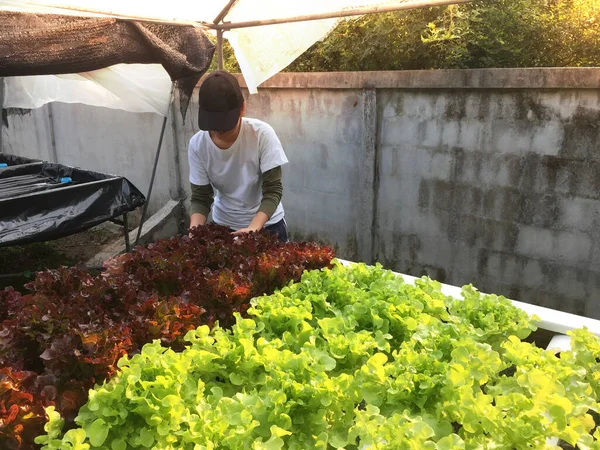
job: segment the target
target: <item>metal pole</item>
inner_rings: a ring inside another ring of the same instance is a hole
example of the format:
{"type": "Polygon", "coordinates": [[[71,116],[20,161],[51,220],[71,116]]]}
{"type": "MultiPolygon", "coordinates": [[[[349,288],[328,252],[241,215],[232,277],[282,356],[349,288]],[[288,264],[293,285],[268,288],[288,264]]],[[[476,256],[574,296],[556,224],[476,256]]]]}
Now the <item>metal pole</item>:
{"type": "Polygon", "coordinates": [[[155,177],[164,135],[165,130],[168,117],[166,115],[163,120],[161,131],[158,144],[152,173],[146,201],[144,205],[140,223],[138,228],[138,232],[136,238],[135,245],[138,245],[141,234],[142,228],[147,212],[148,207],[150,200],[155,177]]]}
{"type": "Polygon", "coordinates": [[[237,1],[238,0],[230,0],[229,2],[222,10],[214,20],[212,23],[217,24],[223,20],[237,1]]]}
{"type": "MultiPolygon", "coordinates": [[[[220,29],[229,30],[233,29],[287,23],[353,16],[376,13],[380,13],[423,8],[454,4],[467,3],[473,0],[421,0],[413,2],[408,2],[404,4],[395,6],[386,6],[371,8],[359,8],[352,10],[340,11],[322,14],[299,16],[291,18],[275,19],[253,21],[228,24],[218,24],[199,21],[194,22],[166,20],[153,18],[129,16],[113,13],[100,13],[86,8],[60,7],[49,7],[45,8],[46,12],[52,12],[61,14],[80,15],[84,15],[92,17],[109,17],[129,21],[152,22],[176,25],[189,25],[201,28],[212,29],[216,30],[220,29]]],[[[226,16],[230,8],[226,7],[227,11],[222,17],[226,16]]],[[[231,5],[236,1],[230,0],[231,5]]],[[[220,19],[220,14],[216,17],[220,19]]]]}
{"type": "Polygon", "coordinates": [[[218,31],[217,29],[217,41],[218,63],[218,69],[223,71],[224,67],[223,46],[223,30],[219,29],[218,31]]]}
{"type": "MultiPolygon", "coordinates": [[[[140,222],[135,242],[136,247],[138,245],[146,215],[151,196],[157,168],[160,156],[160,153],[164,136],[170,108],[169,108],[165,116],[164,116],[159,139],[156,152],[154,164],[147,196],[146,197],[146,201],[144,205],[140,222]]],[[[174,89],[174,85],[172,85],[170,100],[169,104],[171,103],[173,96],[174,89]]]]}
{"type": "Polygon", "coordinates": [[[59,163],[57,146],[56,142],[55,123],[53,111],[53,103],[49,102],[47,105],[48,117],[48,125],[49,125],[48,129],[50,137],[51,152],[51,156],[54,163],[59,163]]]}
{"type": "Polygon", "coordinates": [[[123,221],[124,235],[126,250],[129,253],[131,250],[129,236],[128,216],[126,211],[123,215],[123,221]]]}
{"type": "MultiPolygon", "coordinates": [[[[138,17],[125,15],[114,13],[102,13],[89,9],[77,7],[46,7],[44,12],[75,15],[82,15],[93,17],[106,17],[115,18],[128,21],[152,22],[175,25],[190,25],[196,27],[216,30],[221,29],[228,30],[249,27],[325,19],[354,16],[376,13],[380,13],[423,8],[454,4],[467,3],[473,0],[420,0],[413,2],[408,2],[401,5],[393,6],[386,6],[370,8],[359,8],[352,10],[347,10],[328,13],[300,16],[289,18],[263,20],[225,24],[211,23],[200,21],[181,21],[165,20],[156,18],[138,17]]],[[[234,0],[230,0],[231,6],[226,7],[217,17],[221,19],[225,17],[235,2],[234,0]],[[222,18],[219,16],[226,10],[222,18]]]]}
{"type": "Polygon", "coordinates": [[[420,0],[413,2],[407,2],[403,4],[392,6],[386,6],[366,8],[362,8],[319,14],[306,15],[286,18],[249,21],[245,22],[218,24],[214,24],[213,29],[230,30],[234,29],[270,25],[326,19],[355,16],[367,14],[381,13],[424,8],[446,5],[464,3],[470,2],[472,0],[420,0]]]}

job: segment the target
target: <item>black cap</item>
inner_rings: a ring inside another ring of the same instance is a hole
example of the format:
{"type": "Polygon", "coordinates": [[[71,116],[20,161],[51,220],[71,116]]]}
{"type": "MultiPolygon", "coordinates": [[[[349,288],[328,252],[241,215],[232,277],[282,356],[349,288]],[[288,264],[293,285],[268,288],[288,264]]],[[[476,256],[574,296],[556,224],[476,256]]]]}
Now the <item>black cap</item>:
{"type": "Polygon", "coordinates": [[[237,80],[234,76],[225,71],[215,71],[206,77],[199,90],[199,108],[198,125],[201,130],[222,131],[227,131],[232,129],[237,125],[244,100],[241,89],[237,80]]]}

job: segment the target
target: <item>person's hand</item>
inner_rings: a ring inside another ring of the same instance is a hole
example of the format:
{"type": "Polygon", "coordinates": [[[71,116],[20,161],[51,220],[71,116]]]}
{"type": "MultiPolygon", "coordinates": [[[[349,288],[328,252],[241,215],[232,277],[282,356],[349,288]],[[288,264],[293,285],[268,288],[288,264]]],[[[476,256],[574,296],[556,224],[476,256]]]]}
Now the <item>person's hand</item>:
{"type": "Polygon", "coordinates": [[[235,235],[240,235],[246,233],[255,232],[260,230],[255,228],[249,227],[245,228],[243,228],[233,232],[231,233],[235,235]]]}
{"type": "Polygon", "coordinates": [[[267,222],[269,218],[263,211],[259,211],[254,217],[250,224],[246,227],[233,232],[231,233],[235,235],[239,235],[247,233],[260,231],[264,227],[267,222]]]}
{"type": "Polygon", "coordinates": [[[189,232],[188,237],[191,239],[193,236],[193,231],[198,228],[199,228],[204,225],[197,225],[189,228],[189,232]]]}
{"type": "Polygon", "coordinates": [[[193,215],[192,213],[190,220],[189,233],[188,237],[192,238],[192,230],[198,227],[203,226],[206,224],[207,219],[205,215],[198,213],[194,213],[193,215]]]}

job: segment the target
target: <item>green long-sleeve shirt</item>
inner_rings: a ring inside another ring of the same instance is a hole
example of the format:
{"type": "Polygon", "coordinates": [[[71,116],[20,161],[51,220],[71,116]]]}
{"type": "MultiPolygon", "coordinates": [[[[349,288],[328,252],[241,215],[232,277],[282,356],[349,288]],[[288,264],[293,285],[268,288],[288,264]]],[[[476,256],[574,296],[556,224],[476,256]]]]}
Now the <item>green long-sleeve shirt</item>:
{"type": "MultiPolygon", "coordinates": [[[[283,192],[282,179],[282,170],[280,166],[267,171],[263,174],[262,187],[262,199],[259,207],[259,211],[264,212],[269,218],[274,214],[281,200],[283,192]]],[[[192,193],[190,214],[200,213],[206,217],[209,213],[214,200],[214,191],[211,184],[203,185],[196,185],[191,182],[191,189],[192,193]]]]}

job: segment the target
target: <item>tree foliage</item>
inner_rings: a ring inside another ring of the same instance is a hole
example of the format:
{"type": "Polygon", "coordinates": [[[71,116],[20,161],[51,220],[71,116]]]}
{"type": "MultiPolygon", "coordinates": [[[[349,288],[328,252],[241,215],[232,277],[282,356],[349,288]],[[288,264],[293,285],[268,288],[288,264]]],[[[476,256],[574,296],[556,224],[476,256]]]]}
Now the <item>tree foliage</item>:
{"type": "MultiPolygon", "coordinates": [[[[394,70],[506,67],[567,67],[600,66],[600,0],[476,0],[472,3],[384,14],[367,15],[342,22],[326,39],[317,43],[288,67],[287,71],[337,71],[394,70]]],[[[226,70],[240,71],[228,42],[224,47],[226,70]]],[[[215,58],[213,70],[217,63],[215,58]]]]}
{"type": "Polygon", "coordinates": [[[335,71],[437,69],[460,68],[600,66],[600,0],[476,0],[472,3],[386,14],[374,14],[341,23],[325,40],[316,44],[289,67],[289,71],[335,71]]]}

